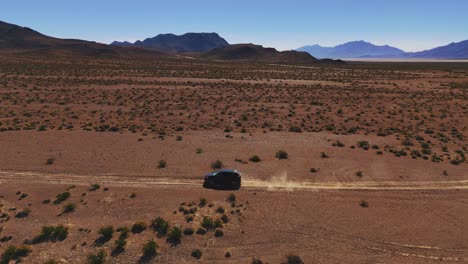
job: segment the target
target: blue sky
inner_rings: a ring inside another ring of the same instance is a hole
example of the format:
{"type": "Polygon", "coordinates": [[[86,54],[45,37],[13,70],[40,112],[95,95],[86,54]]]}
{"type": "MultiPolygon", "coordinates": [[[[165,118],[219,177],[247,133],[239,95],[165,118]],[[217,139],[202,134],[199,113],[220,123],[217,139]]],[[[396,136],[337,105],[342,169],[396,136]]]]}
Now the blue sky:
{"type": "Polygon", "coordinates": [[[417,51],[468,39],[468,0],[294,0],[283,1],[263,0],[234,0],[230,1],[216,0],[169,0],[165,1],[149,0],[21,0],[9,1],[5,0],[0,4],[0,20],[29,27],[48,35],[64,38],[77,38],[107,43],[116,40],[127,40],[132,41],[154,36],[160,33],[217,32],[231,43],[240,43],[251,42],[277,48],[281,50],[297,48],[306,44],[334,45],[353,40],[364,40],[379,44],[387,44],[401,48],[407,51],[417,51]]]}

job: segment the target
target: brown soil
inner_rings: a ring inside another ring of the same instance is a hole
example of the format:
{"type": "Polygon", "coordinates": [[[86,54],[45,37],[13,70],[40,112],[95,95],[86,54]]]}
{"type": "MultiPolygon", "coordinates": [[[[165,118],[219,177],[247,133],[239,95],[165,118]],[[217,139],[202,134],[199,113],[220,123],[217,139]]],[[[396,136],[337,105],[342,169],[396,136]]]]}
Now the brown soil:
{"type": "Polygon", "coordinates": [[[107,263],[134,263],[141,260],[143,244],[151,237],[159,244],[158,255],[147,261],[154,263],[250,263],[254,256],[267,263],[282,263],[288,254],[298,255],[307,263],[460,263],[468,261],[468,230],[465,223],[468,216],[467,113],[468,66],[464,63],[360,63],[336,66],[324,65],[319,67],[213,62],[197,59],[121,60],[51,59],[45,60],[5,56],[0,62],[0,239],[0,254],[12,245],[26,244],[41,232],[41,226],[64,224],[70,232],[64,241],[30,244],[31,253],[22,259],[24,263],[42,263],[53,258],[60,263],[85,263],[88,254],[104,249],[107,263]],[[99,228],[106,225],[131,227],[134,222],[143,221],[148,225],[159,215],[174,226],[199,228],[204,215],[219,219],[218,207],[223,207],[230,221],[222,227],[224,236],[215,238],[213,230],[204,234],[183,235],[180,244],[173,246],[149,227],[140,234],[130,233],[124,252],[112,255],[119,232],[103,246],[94,245],[99,228]],[[232,192],[202,189],[202,178],[216,159],[222,161],[225,168],[239,169],[242,173],[243,187],[235,193],[237,200],[234,207],[225,199],[232,192]],[[72,196],[66,201],[54,205],[56,195],[68,190],[72,196]],[[204,255],[199,261],[190,256],[193,249],[200,249],[204,255]],[[77,206],[73,212],[63,213],[64,206],[71,203],[77,206]],[[285,149],[288,159],[276,159],[275,153],[285,149]],[[212,206],[198,207],[200,197],[205,197],[212,206]],[[31,210],[26,217],[15,217],[26,208],[31,210]],[[91,192],[90,185],[100,183],[100,189],[91,192]],[[254,154],[261,158],[260,162],[249,161],[254,154]],[[166,161],[166,168],[157,168],[160,160],[166,161]]]}

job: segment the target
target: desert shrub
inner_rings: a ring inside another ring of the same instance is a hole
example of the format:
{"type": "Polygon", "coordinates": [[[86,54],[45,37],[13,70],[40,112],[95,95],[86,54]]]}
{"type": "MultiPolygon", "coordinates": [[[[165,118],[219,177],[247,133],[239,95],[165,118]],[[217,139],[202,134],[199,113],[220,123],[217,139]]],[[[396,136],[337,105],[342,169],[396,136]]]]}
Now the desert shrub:
{"type": "Polygon", "coordinates": [[[298,256],[296,255],[289,255],[287,256],[286,257],[286,262],[283,263],[287,264],[304,264],[303,260],[298,256]]]}
{"type": "Polygon", "coordinates": [[[104,250],[101,250],[94,254],[92,253],[87,256],[86,263],[89,264],[103,264],[105,260],[106,254],[104,250]]]}
{"type": "Polygon", "coordinates": [[[214,229],[214,221],[211,217],[205,216],[204,216],[202,220],[201,225],[202,227],[208,230],[210,230],[214,229]]]}
{"type": "Polygon", "coordinates": [[[193,258],[200,259],[202,256],[202,251],[199,249],[194,249],[193,251],[192,249],[191,255],[193,258]]]}
{"type": "Polygon", "coordinates": [[[51,165],[55,162],[55,158],[48,158],[46,161],[46,165],[51,165]]]}
{"type": "Polygon", "coordinates": [[[223,223],[228,223],[229,221],[229,217],[225,214],[223,214],[222,218],[221,216],[221,221],[223,221],[223,223]]]}
{"type": "Polygon", "coordinates": [[[275,157],[278,159],[288,159],[288,154],[287,152],[283,150],[280,150],[276,152],[275,157]]]}
{"type": "Polygon", "coordinates": [[[318,172],[319,171],[315,168],[310,168],[309,172],[314,173],[318,172]]]}
{"type": "Polygon", "coordinates": [[[148,242],[144,244],[142,249],[143,257],[148,257],[155,256],[157,252],[158,246],[155,240],[153,239],[151,239],[147,241],[148,242]]]}
{"type": "Polygon", "coordinates": [[[357,144],[358,147],[364,149],[364,150],[368,150],[370,146],[368,141],[358,141],[357,144]]]}
{"type": "Polygon", "coordinates": [[[70,203],[66,204],[63,208],[63,213],[67,213],[74,212],[76,208],[76,204],[72,203],[70,203]]]}
{"type": "Polygon", "coordinates": [[[35,244],[45,242],[51,242],[62,241],[66,239],[68,235],[68,227],[66,227],[62,225],[58,225],[56,226],[43,226],[41,230],[41,233],[32,240],[32,243],[35,244]]]}
{"type": "Polygon", "coordinates": [[[197,148],[196,150],[196,154],[200,154],[203,153],[203,149],[201,148],[197,148]]]}
{"type": "Polygon", "coordinates": [[[55,259],[52,259],[48,260],[45,262],[43,263],[46,264],[58,264],[58,263],[55,259]]]}
{"type": "Polygon", "coordinates": [[[188,227],[184,229],[183,232],[184,235],[193,235],[194,231],[193,228],[189,227],[188,227]]]}
{"type": "Polygon", "coordinates": [[[64,201],[68,199],[71,195],[70,192],[62,192],[64,193],[60,193],[56,195],[56,200],[55,198],[54,204],[59,204],[64,201]]]}
{"type": "Polygon", "coordinates": [[[13,240],[13,236],[4,236],[0,237],[0,243],[2,243],[10,241],[12,238],[13,240]]]}
{"type": "Polygon", "coordinates": [[[11,245],[6,248],[6,249],[1,256],[1,263],[3,264],[7,264],[11,262],[9,261],[15,260],[15,261],[19,260],[24,257],[28,256],[31,251],[30,247],[23,245],[17,246],[11,245]]]}
{"type": "Polygon", "coordinates": [[[337,141],[334,143],[332,143],[332,146],[339,147],[345,147],[345,144],[338,140],[339,141],[337,141]]]}
{"type": "Polygon", "coordinates": [[[205,198],[200,198],[199,203],[199,207],[203,207],[206,206],[207,202],[207,199],[205,198]]]}
{"type": "Polygon", "coordinates": [[[124,251],[126,244],[126,239],[128,238],[129,230],[128,228],[124,227],[117,229],[118,232],[120,232],[119,238],[115,241],[115,247],[113,251],[113,253],[119,253],[124,251]]]}
{"type": "Polygon", "coordinates": [[[259,259],[254,257],[255,258],[252,258],[251,264],[264,264],[264,262],[259,259]]]}
{"type": "Polygon", "coordinates": [[[163,169],[161,168],[166,168],[167,164],[165,160],[160,160],[158,163],[158,168],[163,169]]]}
{"type": "Polygon", "coordinates": [[[258,157],[260,156],[254,155],[248,159],[251,160],[249,161],[256,163],[261,161],[262,160],[258,157]]]}
{"type": "Polygon", "coordinates": [[[95,191],[99,189],[100,189],[100,185],[98,184],[91,184],[90,191],[95,191]]]}
{"type": "Polygon", "coordinates": [[[412,141],[410,139],[406,138],[407,139],[402,140],[402,145],[407,146],[412,146],[414,145],[412,141]]]}
{"type": "Polygon", "coordinates": [[[321,158],[329,158],[329,157],[326,153],[322,152],[321,153],[321,158]]]}
{"type": "Polygon", "coordinates": [[[362,171],[358,171],[357,173],[356,171],[356,176],[361,177],[363,176],[363,172],[362,171]]]}
{"type": "Polygon", "coordinates": [[[25,208],[23,209],[14,216],[17,218],[24,218],[28,216],[29,216],[29,215],[31,211],[31,209],[29,208],[25,208]]]}
{"type": "Polygon", "coordinates": [[[361,200],[359,204],[361,207],[366,208],[368,207],[368,202],[364,200],[361,200]]]}
{"type": "Polygon", "coordinates": [[[168,233],[168,237],[167,241],[172,244],[179,244],[181,241],[182,236],[182,232],[180,228],[175,226],[171,228],[168,233]]]}
{"type": "Polygon", "coordinates": [[[131,232],[134,233],[140,233],[144,231],[147,227],[146,223],[142,221],[137,221],[139,222],[134,223],[131,228],[131,232]]]}
{"type": "Polygon", "coordinates": [[[106,242],[110,240],[113,236],[114,232],[115,232],[113,226],[104,226],[99,229],[97,233],[101,236],[101,240],[106,242]]]}
{"type": "Polygon", "coordinates": [[[135,198],[136,197],[136,193],[132,192],[129,196],[129,198],[135,198]]]}
{"type": "Polygon", "coordinates": [[[23,192],[23,194],[22,192],[19,198],[19,200],[21,200],[29,196],[28,195],[28,194],[23,192]]]}
{"type": "Polygon", "coordinates": [[[301,133],[302,131],[300,127],[296,126],[290,126],[289,128],[289,132],[301,133]]]}
{"type": "Polygon", "coordinates": [[[457,158],[449,160],[451,161],[449,162],[453,165],[458,165],[462,163],[464,161],[462,160],[457,157],[457,158]]]}
{"type": "Polygon", "coordinates": [[[356,134],[358,130],[358,128],[356,127],[352,127],[348,129],[347,132],[348,133],[352,134],[356,134]]]}
{"type": "Polygon", "coordinates": [[[432,153],[431,149],[427,148],[425,148],[421,150],[421,153],[425,155],[430,155],[432,153]]]}
{"type": "Polygon", "coordinates": [[[196,234],[202,235],[206,234],[207,230],[204,228],[201,227],[197,229],[196,234]]]}
{"type": "Polygon", "coordinates": [[[186,222],[188,223],[193,221],[194,219],[195,218],[191,215],[189,215],[185,217],[186,222]]]}
{"type": "Polygon", "coordinates": [[[176,137],[176,141],[182,141],[183,137],[179,135],[177,136],[176,137]]]}
{"type": "Polygon", "coordinates": [[[227,200],[228,202],[232,203],[236,202],[236,198],[235,194],[231,193],[228,197],[227,200]]]}
{"type": "Polygon", "coordinates": [[[225,256],[226,258],[230,258],[231,257],[231,253],[228,251],[226,251],[225,256]]]}
{"type": "Polygon", "coordinates": [[[126,239],[117,239],[114,244],[115,244],[114,252],[116,253],[119,252],[123,252],[125,250],[126,242],[127,244],[126,239]]]}
{"type": "Polygon", "coordinates": [[[167,221],[160,217],[158,217],[152,221],[151,227],[157,232],[159,236],[163,236],[167,234],[169,228],[169,224],[167,221]]]}
{"type": "Polygon", "coordinates": [[[224,234],[224,232],[220,229],[216,229],[214,233],[215,237],[222,237],[224,234]]]}
{"type": "Polygon", "coordinates": [[[218,207],[216,210],[216,214],[217,213],[223,214],[225,211],[226,210],[222,207],[218,207]]]}
{"type": "Polygon", "coordinates": [[[211,168],[214,169],[220,169],[224,166],[223,165],[222,161],[218,160],[214,161],[211,165],[211,168]]]}

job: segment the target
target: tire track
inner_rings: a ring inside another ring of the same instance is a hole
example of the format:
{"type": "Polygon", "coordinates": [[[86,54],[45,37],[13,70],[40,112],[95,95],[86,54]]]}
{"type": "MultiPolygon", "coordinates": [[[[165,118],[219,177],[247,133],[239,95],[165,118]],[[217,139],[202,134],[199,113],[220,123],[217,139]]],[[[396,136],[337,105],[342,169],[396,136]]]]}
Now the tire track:
{"type": "MultiPolygon", "coordinates": [[[[91,183],[99,183],[111,186],[132,187],[158,187],[202,188],[203,178],[198,179],[191,177],[177,179],[151,176],[106,175],[79,175],[64,173],[56,173],[56,174],[36,172],[0,171],[0,183],[23,183],[27,184],[31,183],[42,184],[61,184],[88,185],[91,183]]],[[[273,191],[284,190],[288,191],[299,190],[364,190],[409,190],[468,190],[468,180],[452,181],[413,181],[409,182],[387,181],[334,182],[304,182],[292,181],[285,178],[266,180],[258,180],[249,178],[242,181],[242,189],[265,189],[273,191]]]]}

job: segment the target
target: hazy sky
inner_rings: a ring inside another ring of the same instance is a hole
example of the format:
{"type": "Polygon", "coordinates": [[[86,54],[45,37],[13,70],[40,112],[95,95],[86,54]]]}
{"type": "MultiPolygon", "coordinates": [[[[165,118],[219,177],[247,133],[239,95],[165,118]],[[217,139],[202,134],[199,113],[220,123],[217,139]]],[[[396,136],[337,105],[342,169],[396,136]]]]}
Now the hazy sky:
{"type": "Polygon", "coordinates": [[[242,43],[249,42],[277,48],[281,50],[292,49],[309,44],[334,45],[353,40],[364,40],[379,44],[388,44],[409,51],[417,51],[468,39],[468,0],[287,0],[234,0],[230,1],[214,0],[92,0],[3,0],[0,6],[0,20],[29,27],[48,35],[63,38],[77,38],[107,43],[116,40],[126,40],[133,41],[155,36],[160,33],[217,32],[230,43],[242,43]]]}

